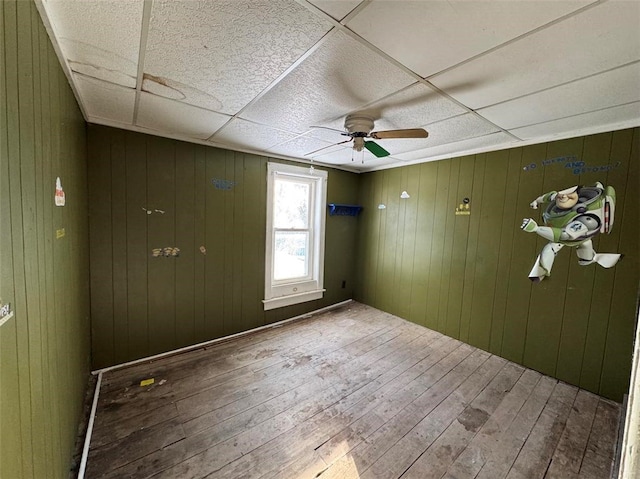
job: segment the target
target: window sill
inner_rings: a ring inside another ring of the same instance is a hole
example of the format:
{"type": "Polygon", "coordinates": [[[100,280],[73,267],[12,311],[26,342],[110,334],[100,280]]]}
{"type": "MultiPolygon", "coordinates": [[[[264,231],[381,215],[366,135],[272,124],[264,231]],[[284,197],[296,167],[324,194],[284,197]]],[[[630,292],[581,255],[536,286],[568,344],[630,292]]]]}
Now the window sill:
{"type": "Polygon", "coordinates": [[[305,302],[320,299],[323,297],[323,293],[327,290],[323,289],[311,291],[288,295],[280,297],[263,300],[264,308],[265,311],[287,306],[305,302]]]}

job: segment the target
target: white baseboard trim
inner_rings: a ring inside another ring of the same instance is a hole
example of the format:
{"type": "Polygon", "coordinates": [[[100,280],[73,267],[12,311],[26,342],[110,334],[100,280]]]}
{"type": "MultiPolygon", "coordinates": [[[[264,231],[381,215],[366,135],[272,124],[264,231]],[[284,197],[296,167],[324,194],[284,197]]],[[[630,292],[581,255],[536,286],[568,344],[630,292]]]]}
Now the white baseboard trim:
{"type": "Polygon", "coordinates": [[[99,373],[97,379],[95,387],[93,400],[84,443],[78,475],[78,479],[84,479],[91,439],[93,427],[94,424],[102,378],[102,373],[99,373]]]}
{"type": "Polygon", "coordinates": [[[338,303],[287,319],[245,331],[203,342],[177,349],[127,362],[112,366],[92,371],[91,374],[95,375],[150,361],[159,359],[164,357],[178,354],[202,348],[214,344],[227,341],[264,330],[282,326],[282,325],[319,314],[346,305],[354,300],[350,299],[338,303]]]}

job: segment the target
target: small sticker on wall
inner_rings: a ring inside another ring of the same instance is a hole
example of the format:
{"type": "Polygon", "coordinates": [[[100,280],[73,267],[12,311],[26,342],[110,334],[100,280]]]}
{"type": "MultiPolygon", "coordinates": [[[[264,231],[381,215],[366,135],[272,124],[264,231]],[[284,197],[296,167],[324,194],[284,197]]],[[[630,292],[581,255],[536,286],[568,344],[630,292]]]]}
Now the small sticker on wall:
{"type": "Polygon", "coordinates": [[[65,206],[65,194],[63,189],[61,183],[60,177],[57,177],[56,179],[55,198],[54,196],[55,201],[55,205],[60,207],[65,206]]]}
{"type": "Polygon", "coordinates": [[[212,181],[213,186],[217,189],[226,190],[231,190],[237,183],[233,181],[227,180],[225,179],[213,178],[212,181]]]}
{"type": "Polygon", "coordinates": [[[64,237],[66,234],[66,232],[64,228],[62,228],[56,230],[56,239],[60,239],[64,237]]]}
{"type": "Polygon", "coordinates": [[[164,248],[154,248],[152,251],[152,256],[155,257],[178,257],[180,254],[180,249],[176,247],[166,247],[164,248]]]}
{"type": "Polygon", "coordinates": [[[455,211],[455,215],[461,215],[465,216],[471,214],[470,207],[470,199],[465,197],[459,205],[457,206],[455,211]]]}

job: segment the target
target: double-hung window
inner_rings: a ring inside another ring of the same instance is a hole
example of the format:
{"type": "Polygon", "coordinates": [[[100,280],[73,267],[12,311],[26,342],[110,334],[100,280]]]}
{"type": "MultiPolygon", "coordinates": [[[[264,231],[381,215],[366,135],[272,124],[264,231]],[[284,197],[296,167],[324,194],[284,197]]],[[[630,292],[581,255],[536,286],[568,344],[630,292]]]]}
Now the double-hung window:
{"type": "Polygon", "coordinates": [[[323,291],[324,241],[327,172],[308,168],[277,163],[268,163],[265,289],[264,309],[268,310],[289,305],[322,298],[323,291]]]}

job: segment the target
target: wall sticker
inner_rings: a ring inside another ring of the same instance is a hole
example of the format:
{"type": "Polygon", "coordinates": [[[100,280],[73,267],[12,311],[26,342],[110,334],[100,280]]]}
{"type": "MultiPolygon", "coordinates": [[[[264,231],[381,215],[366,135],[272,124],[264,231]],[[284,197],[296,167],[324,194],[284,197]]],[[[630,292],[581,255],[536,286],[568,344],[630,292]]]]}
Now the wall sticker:
{"type": "Polygon", "coordinates": [[[55,205],[60,207],[65,206],[66,200],[64,191],[62,187],[60,177],[57,177],[56,180],[55,195],[54,197],[55,205]]]}
{"type": "Polygon", "coordinates": [[[213,178],[212,181],[213,186],[217,189],[227,190],[231,190],[237,183],[233,181],[223,179],[213,178]]]}
{"type": "Polygon", "coordinates": [[[150,215],[154,213],[162,214],[166,214],[164,210],[156,209],[148,209],[144,207],[142,207],[142,210],[146,212],[147,215],[150,215]]]}
{"type": "MultiPolygon", "coordinates": [[[[585,162],[580,160],[575,156],[571,155],[572,156],[566,156],[542,160],[540,164],[543,167],[558,167],[568,169],[575,175],[578,175],[588,173],[598,173],[607,172],[617,168],[621,165],[620,161],[606,164],[590,165],[585,162]]],[[[535,162],[523,167],[523,171],[534,171],[540,166],[535,162]]]]}
{"type": "Polygon", "coordinates": [[[178,257],[180,254],[180,249],[176,247],[166,247],[164,248],[156,248],[152,249],[152,256],[155,257],[178,257]]]}
{"type": "Polygon", "coordinates": [[[1,298],[0,301],[0,326],[1,326],[10,319],[12,318],[14,314],[11,308],[11,304],[9,303],[3,304],[1,298]]]}
{"type": "Polygon", "coordinates": [[[471,211],[470,210],[470,199],[467,197],[465,197],[460,204],[456,207],[455,211],[455,215],[470,215],[471,211]]]}
{"type": "Polygon", "coordinates": [[[536,210],[539,205],[548,204],[542,214],[544,226],[540,226],[531,218],[524,218],[521,227],[526,232],[534,232],[549,241],[537,258],[529,276],[532,281],[538,282],[550,275],[555,256],[564,246],[575,247],[579,265],[598,264],[606,268],[613,267],[623,255],[608,253],[595,253],[591,239],[599,233],[610,233],[614,221],[615,199],[615,190],[612,186],[605,187],[599,182],[592,186],[575,186],[559,191],[552,191],[537,198],[529,205],[536,210]]]}

